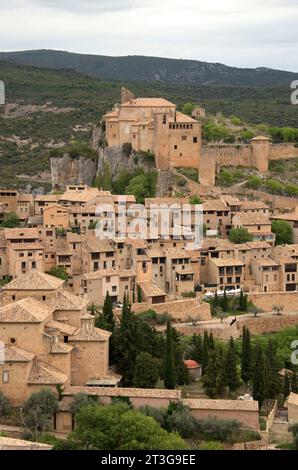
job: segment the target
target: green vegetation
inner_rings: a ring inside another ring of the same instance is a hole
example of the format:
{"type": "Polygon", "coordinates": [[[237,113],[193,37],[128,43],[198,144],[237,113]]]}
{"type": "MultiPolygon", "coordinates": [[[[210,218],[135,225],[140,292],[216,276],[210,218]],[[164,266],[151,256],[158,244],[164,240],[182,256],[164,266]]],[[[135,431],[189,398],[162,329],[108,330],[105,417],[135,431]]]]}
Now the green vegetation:
{"type": "Polygon", "coordinates": [[[55,395],[49,390],[46,389],[39,392],[33,393],[25,402],[23,410],[23,417],[22,421],[23,433],[24,438],[38,442],[49,428],[50,429],[51,420],[53,415],[58,410],[58,401],[55,395]]]}
{"type": "Polygon", "coordinates": [[[176,384],[175,362],[174,355],[173,339],[172,334],[172,328],[171,323],[172,322],[168,321],[167,326],[166,350],[165,366],[164,375],[164,384],[165,388],[170,389],[174,389],[176,384]]]}
{"type": "Polygon", "coordinates": [[[229,236],[229,240],[234,243],[240,244],[252,241],[253,239],[252,235],[250,234],[246,228],[238,227],[240,228],[234,228],[230,230],[229,236]]]}
{"type": "Polygon", "coordinates": [[[9,212],[4,214],[4,219],[2,223],[1,222],[0,227],[5,228],[14,228],[19,226],[20,220],[19,216],[14,212],[9,212]]]}
{"type": "Polygon", "coordinates": [[[150,354],[146,352],[141,352],[136,358],[134,369],[134,373],[133,382],[134,386],[140,388],[155,388],[156,385],[159,379],[159,370],[160,366],[159,361],[150,354]]]}
{"type": "Polygon", "coordinates": [[[292,227],[288,222],[281,220],[273,220],[272,223],[271,229],[274,234],[275,232],[276,238],[276,245],[288,244],[292,244],[293,242],[293,236],[294,236],[292,227]]]}
{"type": "Polygon", "coordinates": [[[197,170],[193,168],[177,168],[177,171],[182,175],[183,175],[189,179],[194,180],[192,181],[198,182],[198,170],[197,170]]]}
{"type": "Polygon", "coordinates": [[[220,186],[229,187],[236,184],[244,179],[244,178],[243,170],[236,168],[233,169],[221,169],[220,173],[217,178],[216,183],[216,184],[220,186]]]}
{"type": "Polygon", "coordinates": [[[165,430],[152,418],[143,414],[139,411],[134,410],[124,403],[118,403],[107,406],[100,405],[92,406],[85,406],[79,410],[75,417],[76,421],[76,428],[70,435],[67,441],[74,449],[103,450],[169,450],[186,449],[187,445],[177,433],[170,433],[165,430]]]}
{"type": "Polygon", "coordinates": [[[203,442],[199,447],[199,450],[206,450],[211,451],[224,450],[224,446],[222,443],[215,441],[211,441],[207,442],[203,442]]]}
{"type": "Polygon", "coordinates": [[[292,432],[293,436],[294,444],[294,449],[297,450],[298,450],[298,423],[295,423],[290,426],[289,427],[289,431],[292,432]]]}
{"type": "Polygon", "coordinates": [[[61,279],[65,281],[67,281],[69,278],[70,277],[65,267],[61,266],[57,266],[50,269],[47,273],[48,274],[61,279]]]}
{"type": "Polygon", "coordinates": [[[154,197],[156,193],[157,176],[158,176],[157,172],[155,170],[140,174],[132,178],[126,188],[125,194],[130,195],[134,195],[136,198],[136,202],[140,204],[144,204],[146,198],[154,197]]]}
{"type": "Polygon", "coordinates": [[[185,103],[182,108],[182,113],[186,114],[187,115],[191,116],[193,109],[194,111],[195,106],[194,104],[189,102],[190,103],[185,103]]]}

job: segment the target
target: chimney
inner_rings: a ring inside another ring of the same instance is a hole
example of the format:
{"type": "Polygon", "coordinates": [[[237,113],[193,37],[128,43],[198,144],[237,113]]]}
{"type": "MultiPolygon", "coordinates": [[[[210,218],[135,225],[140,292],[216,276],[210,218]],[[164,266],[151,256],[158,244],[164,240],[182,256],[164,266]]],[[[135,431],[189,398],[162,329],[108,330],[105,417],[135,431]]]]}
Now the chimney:
{"type": "Polygon", "coordinates": [[[92,315],[87,315],[82,317],[81,318],[81,329],[85,332],[91,333],[94,331],[95,323],[95,317],[92,315]]]}

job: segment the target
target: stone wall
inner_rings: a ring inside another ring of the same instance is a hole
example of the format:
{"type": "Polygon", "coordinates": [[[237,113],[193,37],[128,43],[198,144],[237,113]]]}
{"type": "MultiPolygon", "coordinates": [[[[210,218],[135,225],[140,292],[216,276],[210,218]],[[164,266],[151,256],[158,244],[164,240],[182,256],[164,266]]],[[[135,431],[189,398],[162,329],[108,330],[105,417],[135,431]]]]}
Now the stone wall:
{"type": "Polygon", "coordinates": [[[207,303],[201,302],[194,299],[185,299],[176,301],[161,303],[163,304],[148,304],[150,303],[133,304],[133,311],[136,313],[140,313],[150,309],[154,310],[159,314],[167,313],[171,316],[174,321],[180,322],[186,321],[190,316],[201,321],[211,320],[211,316],[210,305],[207,303]]]}
{"type": "Polygon", "coordinates": [[[258,307],[267,312],[272,312],[274,305],[284,305],[284,311],[293,313],[296,312],[298,313],[298,296],[297,292],[277,292],[275,293],[255,293],[249,294],[249,299],[258,307]]]}
{"type": "Polygon", "coordinates": [[[239,332],[242,332],[243,327],[245,326],[250,329],[251,334],[256,335],[266,333],[270,333],[282,330],[282,329],[293,326],[298,325],[298,315],[283,315],[279,316],[274,316],[266,317],[248,318],[244,318],[237,321],[237,327],[239,328],[239,332]]]}

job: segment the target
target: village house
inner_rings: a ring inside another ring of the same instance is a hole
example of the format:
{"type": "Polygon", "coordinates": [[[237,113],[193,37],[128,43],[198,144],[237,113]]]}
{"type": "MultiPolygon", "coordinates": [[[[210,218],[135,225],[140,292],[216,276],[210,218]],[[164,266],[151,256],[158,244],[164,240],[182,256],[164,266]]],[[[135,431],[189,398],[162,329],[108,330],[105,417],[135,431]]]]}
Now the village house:
{"type": "Polygon", "coordinates": [[[274,214],[270,216],[271,221],[275,220],[279,220],[287,222],[292,228],[293,230],[293,243],[297,244],[298,242],[298,206],[296,206],[294,212],[282,214],[274,214]]]}
{"type": "Polygon", "coordinates": [[[271,223],[268,215],[262,214],[258,212],[252,212],[241,212],[235,215],[232,220],[232,224],[233,228],[243,228],[247,229],[248,233],[252,235],[254,241],[265,241],[273,246],[275,242],[275,235],[271,231],[271,223]]]}

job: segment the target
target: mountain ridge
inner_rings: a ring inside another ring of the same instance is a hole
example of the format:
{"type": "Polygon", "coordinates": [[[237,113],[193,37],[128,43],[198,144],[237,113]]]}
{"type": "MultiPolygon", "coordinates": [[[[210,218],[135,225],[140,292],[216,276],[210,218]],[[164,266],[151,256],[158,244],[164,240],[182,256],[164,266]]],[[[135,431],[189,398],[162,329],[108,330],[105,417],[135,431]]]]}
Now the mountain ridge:
{"type": "Polygon", "coordinates": [[[298,73],[272,69],[267,67],[249,68],[238,68],[219,63],[212,63],[189,59],[178,59],[133,55],[116,57],[91,54],[82,54],[70,52],[45,49],[8,52],[0,52],[0,61],[6,61],[23,65],[60,70],[72,70],[93,77],[100,77],[104,79],[155,82],[185,86],[202,85],[214,86],[218,85],[231,86],[278,86],[285,85],[290,86],[290,82],[298,78],[298,73]]]}

